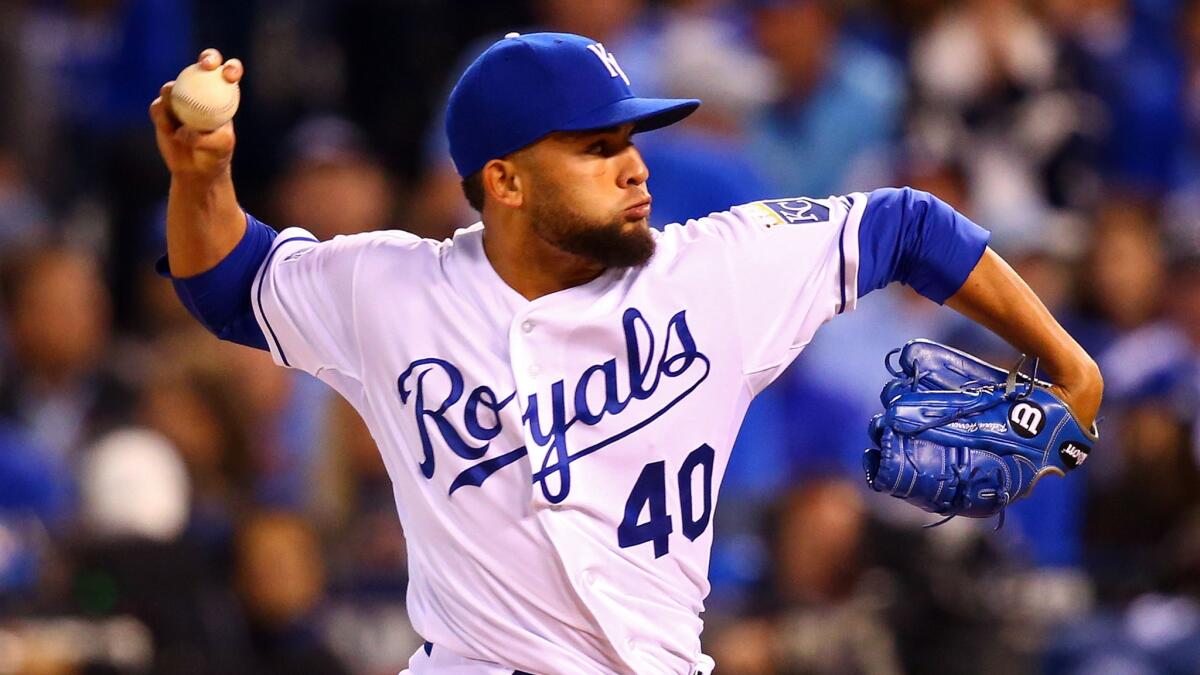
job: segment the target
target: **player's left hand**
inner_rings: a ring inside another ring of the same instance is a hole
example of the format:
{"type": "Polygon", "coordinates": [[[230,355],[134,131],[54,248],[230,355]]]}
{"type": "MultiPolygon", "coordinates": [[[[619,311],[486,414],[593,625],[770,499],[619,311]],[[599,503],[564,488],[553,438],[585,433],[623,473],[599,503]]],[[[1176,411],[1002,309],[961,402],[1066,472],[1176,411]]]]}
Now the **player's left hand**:
{"type": "Polygon", "coordinates": [[[970,355],[931,341],[914,340],[895,352],[897,365],[886,364],[894,377],[880,393],[885,411],[872,419],[868,431],[875,445],[864,454],[864,467],[869,487],[905,500],[929,512],[947,516],[988,517],[1003,512],[1009,503],[1028,495],[1038,480],[1049,474],[1063,475],[1083,463],[1098,437],[1093,424],[1086,429],[1050,384],[1015,372],[1007,372],[970,355]]]}

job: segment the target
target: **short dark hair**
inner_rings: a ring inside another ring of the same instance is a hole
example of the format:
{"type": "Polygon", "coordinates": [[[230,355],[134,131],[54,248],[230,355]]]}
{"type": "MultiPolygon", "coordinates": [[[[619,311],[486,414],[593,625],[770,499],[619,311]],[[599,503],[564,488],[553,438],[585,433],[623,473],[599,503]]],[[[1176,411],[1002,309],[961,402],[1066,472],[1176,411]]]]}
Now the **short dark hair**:
{"type": "Polygon", "coordinates": [[[481,214],[484,206],[484,190],[482,178],[482,171],[478,171],[463,179],[461,183],[462,190],[468,202],[472,208],[481,214]]]}

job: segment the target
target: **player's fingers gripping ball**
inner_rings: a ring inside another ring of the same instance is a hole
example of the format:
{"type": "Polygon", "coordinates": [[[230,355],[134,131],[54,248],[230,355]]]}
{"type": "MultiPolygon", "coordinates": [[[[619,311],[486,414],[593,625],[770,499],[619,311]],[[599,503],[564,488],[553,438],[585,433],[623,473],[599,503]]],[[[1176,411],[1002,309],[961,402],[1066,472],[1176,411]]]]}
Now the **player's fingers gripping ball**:
{"type": "Polygon", "coordinates": [[[236,112],[240,101],[240,89],[238,84],[229,82],[223,75],[224,66],[209,70],[195,62],[183,70],[176,79],[171,92],[171,109],[175,116],[183,125],[202,132],[215,130],[231,120],[236,112]]]}
{"type": "Polygon", "coordinates": [[[1084,462],[1098,436],[1095,428],[1084,430],[1064,402],[1051,391],[1047,383],[1016,372],[1007,372],[970,355],[928,340],[914,340],[888,355],[884,362],[894,377],[880,393],[884,411],[871,419],[867,430],[875,445],[863,454],[867,484],[876,491],[885,492],[947,519],[958,515],[983,519],[1000,513],[1000,526],[1006,505],[1029,494],[1036,482],[1047,474],[1064,475],[1084,462]],[[893,355],[898,356],[895,367],[889,361],[893,355]]]}

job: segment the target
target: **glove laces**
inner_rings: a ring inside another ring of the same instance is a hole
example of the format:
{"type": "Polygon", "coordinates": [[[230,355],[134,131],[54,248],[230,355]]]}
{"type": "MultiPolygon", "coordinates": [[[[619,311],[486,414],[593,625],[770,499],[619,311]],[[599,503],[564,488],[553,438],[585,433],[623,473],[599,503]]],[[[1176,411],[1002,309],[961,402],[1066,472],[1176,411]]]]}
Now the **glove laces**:
{"type": "MultiPolygon", "coordinates": [[[[958,490],[952,499],[950,511],[940,521],[922,526],[925,530],[945,524],[973,506],[972,502],[964,487],[974,481],[981,470],[978,466],[972,468],[964,481],[962,474],[963,469],[955,463],[951,468],[956,479],[958,490]]],[[[1006,511],[1012,500],[1008,491],[998,490],[995,495],[999,505],[998,520],[992,531],[999,531],[1004,525],[1006,511]]],[[[999,473],[998,483],[1003,484],[1003,476],[1000,470],[995,468],[988,471],[989,477],[995,478],[999,473]]]]}
{"type": "MultiPolygon", "coordinates": [[[[1002,403],[1028,398],[1033,393],[1040,359],[1034,357],[1031,374],[1018,390],[1018,376],[1027,356],[1023,355],[1009,372],[1004,385],[1004,395],[978,399],[976,403],[958,408],[952,413],[919,426],[909,433],[914,436],[930,429],[942,426],[966,417],[984,412],[1002,403]]],[[[973,504],[964,486],[972,484],[980,471],[980,466],[973,467],[964,479],[962,466],[952,463],[951,469],[956,480],[956,493],[952,499],[949,513],[940,521],[923,526],[929,528],[943,525],[971,508],[973,504]]],[[[1013,500],[1012,495],[1006,490],[998,490],[995,495],[999,505],[998,518],[994,531],[1001,529],[1005,522],[1006,510],[1013,500]]],[[[982,393],[996,390],[997,384],[973,380],[963,384],[962,390],[982,393]]],[[[920,377],[919,363],[914,359],[910,385],[915,391],[920,377]]],[[[988,471],[988,477],[1003,485],[1003,473],[997,467],[988,471]]],[[[915,470],[920,471],[907,445],[904,449],[905,459],[915,470]]],[[[895,374],[889,362],[890,356],[899,350],[892,350],[885,359],[885,366],[895,374]]]]}
{"type": "MultiPolygon", "coordinates": [[[[1019,361],[1010,372],[1004,386],[1004,395],[990,398],[981,397],[971,404],[957,408],[950,414],[930,421],[917,427],[908,433],[913,435],[954,422],[964,417],[977,415],[1003,403],[1028,398],[1034,390],[1039,359],[1035,358],[1033,362],[1033,375],[1018,388],[1017,380],[1020,369],[1026,358],[1023,354],[1019,361]]],[[[976,379],[963,384],[962,390],[974,393],[983,393],[995,391],[999,385],[995,383],[982,383],[976,379]]],[[[915,390],[920,376],[919,362],[914,361],[912,377],[910,386],[915,390]]]]}

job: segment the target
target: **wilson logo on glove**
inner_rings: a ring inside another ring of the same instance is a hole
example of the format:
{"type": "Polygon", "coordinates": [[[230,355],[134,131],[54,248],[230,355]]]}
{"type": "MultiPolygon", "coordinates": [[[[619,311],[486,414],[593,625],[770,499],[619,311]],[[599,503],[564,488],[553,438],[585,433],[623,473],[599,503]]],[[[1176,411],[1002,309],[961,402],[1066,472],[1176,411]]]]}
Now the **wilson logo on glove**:
{"type": "Polygon", "coordinates": [[[1044,427],[1045,411],[1035,403],[1024,401],[1013,405],[1010,409],[1008,417],[1017,434],[1025,438],[1032,438],[1038,435],[1044,427]]]}
{"type": "Polygon", "coordinates": [[[1070,468],[1075,468],[1083,464],[1088,457],[1090,450],[1088,446],[1070,441],[1066,441],[1060,446],[1059,450],[1060,456],[1064,464],[1070,468]]]}
{"type": "Polygon", "coordinates": [[[978,519],[999,514],[1001,526],[1007,505],[1028,495],[1040,478],[1052,474],[1061,476],[1083,463],[1098,435],[1094,427],[1082,429],[1067,406],[1046,382],[1036,379],[1036,361],[1033,376],[1020,374],[1020,363],[1009,372],[963,352],[926,340],[914,340],[889,354],[884,363],[893,377],[885,386],[880,397],[885,410],[872,419],[867,429],[875,447],[867,448],[863,460],[868,486],[943,517],[942,522],[959,515],[978,519]],[[895,367],[890,359],[897,355],[895,367]]]}

